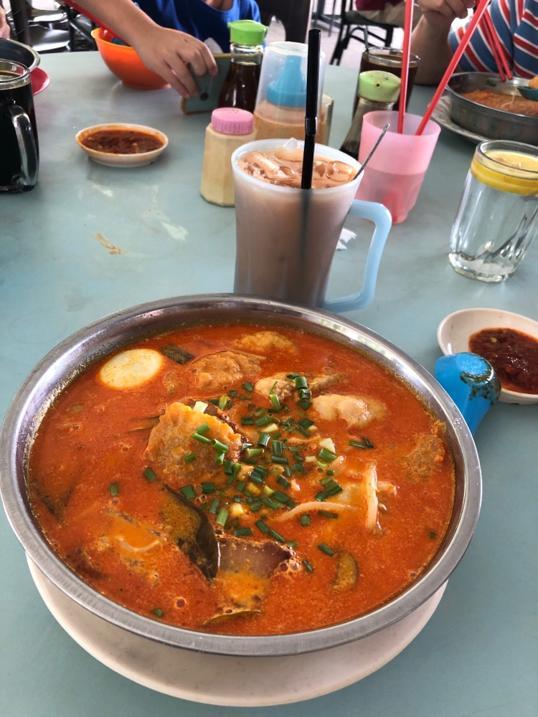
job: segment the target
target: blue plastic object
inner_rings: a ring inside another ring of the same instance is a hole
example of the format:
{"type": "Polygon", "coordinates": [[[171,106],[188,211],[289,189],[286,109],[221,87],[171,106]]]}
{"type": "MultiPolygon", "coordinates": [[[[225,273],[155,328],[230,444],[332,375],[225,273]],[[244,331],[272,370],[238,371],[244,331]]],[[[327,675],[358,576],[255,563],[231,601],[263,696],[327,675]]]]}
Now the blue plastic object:
{"type": "Polygon", "coordinates": [[[436,361],[434,372],[435,377],[452,398],[460,410],[472,433],[476,431],[480,423],[493,404],[497,401],[500,393],[500,383],[492,366],[487,360],[476,354],[468,352],[464,352],[442,357],[436,361]]]}
{"type": "Polygon", "coordinates": [[[304,58],[296,55],[291,55],[286,57],[283,68],[279,76],[267,86],[267,101],[278,106],[295,107],[304,107],[306,99],[306,76],[303,68],[304,58]]]}
{"type": "Polygon", "coordinates": [[[350,209],[349,216],[355,216],[366,219],[374,223],[375,227],[368,252],[363,275],[363,287],[359,292],[334,300],[325,301],[324,308],[337,312],[364,308],[373,300],[379,267],[385,244],[392,225],[392,221],[390,213],[384,205],[378,203],[354,199],[350,209]]]}

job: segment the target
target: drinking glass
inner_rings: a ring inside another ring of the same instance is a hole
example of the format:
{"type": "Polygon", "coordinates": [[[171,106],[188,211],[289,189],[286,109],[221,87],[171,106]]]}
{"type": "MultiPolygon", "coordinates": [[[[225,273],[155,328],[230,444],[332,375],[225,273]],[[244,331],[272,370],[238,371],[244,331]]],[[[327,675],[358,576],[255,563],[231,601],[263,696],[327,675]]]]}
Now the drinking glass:
{"type": "MultiPolygon", "coordinates": [[[[401,78],[403,52],[401,49],[389,48],[371,48],[371,47],[362,52],[359,76],[363,71],[378,70],[392,73],[401,78]]],[[[420,57],[415,54],[411,54],[409,64],[408,86],[406,106],[407,111],[417,71],[420,61],[420,57]]],[[[359,91],[359,80],[356,93],[353,115],[355,114],[359,91]]],[[[398,112],[399,106],[399,100],[395,103],[394,110],[398,112]]]]}
{"type": "Polygon", "coordinates": [[[517,269],[538,231],[538,148],[518,142],[495,140],[481,143],[476,150],[465,183],[463,193],[451,233],[449,260],[453,268],[460,274],[486,282],[499,282],[505,280],[517,269]]]}

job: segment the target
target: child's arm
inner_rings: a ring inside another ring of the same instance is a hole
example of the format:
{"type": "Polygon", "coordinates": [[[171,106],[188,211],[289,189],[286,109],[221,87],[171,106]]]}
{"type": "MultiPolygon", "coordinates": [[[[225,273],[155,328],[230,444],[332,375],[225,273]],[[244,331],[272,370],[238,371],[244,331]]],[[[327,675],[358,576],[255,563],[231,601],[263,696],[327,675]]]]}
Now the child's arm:
{"type": "Polygon", "coordinates": [[[130,45],[135,48],[146,66],[167,80],[182,96],[187,97],[197,94],[196,84],[191,73],[201,76],[207,73],[214,75],[216,71],[216,63],[210,51],[203,43],[186,33],[162,27],[155,23],[130,0],[116,0],[112,3],[107,0],[67,0],[69,4],[87,15],[95,21],[106,26],[130,45]]]}

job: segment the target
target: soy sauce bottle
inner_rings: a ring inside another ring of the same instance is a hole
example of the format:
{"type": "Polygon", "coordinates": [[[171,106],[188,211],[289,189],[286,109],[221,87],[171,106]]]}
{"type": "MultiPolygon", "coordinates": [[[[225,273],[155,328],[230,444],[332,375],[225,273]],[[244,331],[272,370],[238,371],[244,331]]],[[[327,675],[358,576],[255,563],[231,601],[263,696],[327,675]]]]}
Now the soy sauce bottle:
{"type": "Polygon", "coordinates": [[[255,105],[263,53],[263,43],[267,30],[266,26],[251,20],[240,20],[227,23],[230,30],[230,44],[231,58],[230,67],[219,98],[218,106],[239,108],[253,112],[255,105]]]}

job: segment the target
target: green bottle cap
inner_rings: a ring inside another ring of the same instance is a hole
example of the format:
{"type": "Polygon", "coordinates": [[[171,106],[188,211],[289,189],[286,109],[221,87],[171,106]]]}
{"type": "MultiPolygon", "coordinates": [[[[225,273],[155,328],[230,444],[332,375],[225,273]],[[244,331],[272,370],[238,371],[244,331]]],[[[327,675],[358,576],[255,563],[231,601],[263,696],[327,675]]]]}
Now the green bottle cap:
{"type": "Polygon", "coordinates": [[[359,73],[359,96],[368,100],[388,103],[396,101],[399,98],[401,79],[392,73],[376,70],[359,73]]]}
{"type": "Polygon", "coordinates": [[[260,45],[263,41],[267,32],[267,27],[262,24],[252,20],[238,20],[227,23],[230,30],[230,39],[232,43],[251,46],[260,45]]]}

